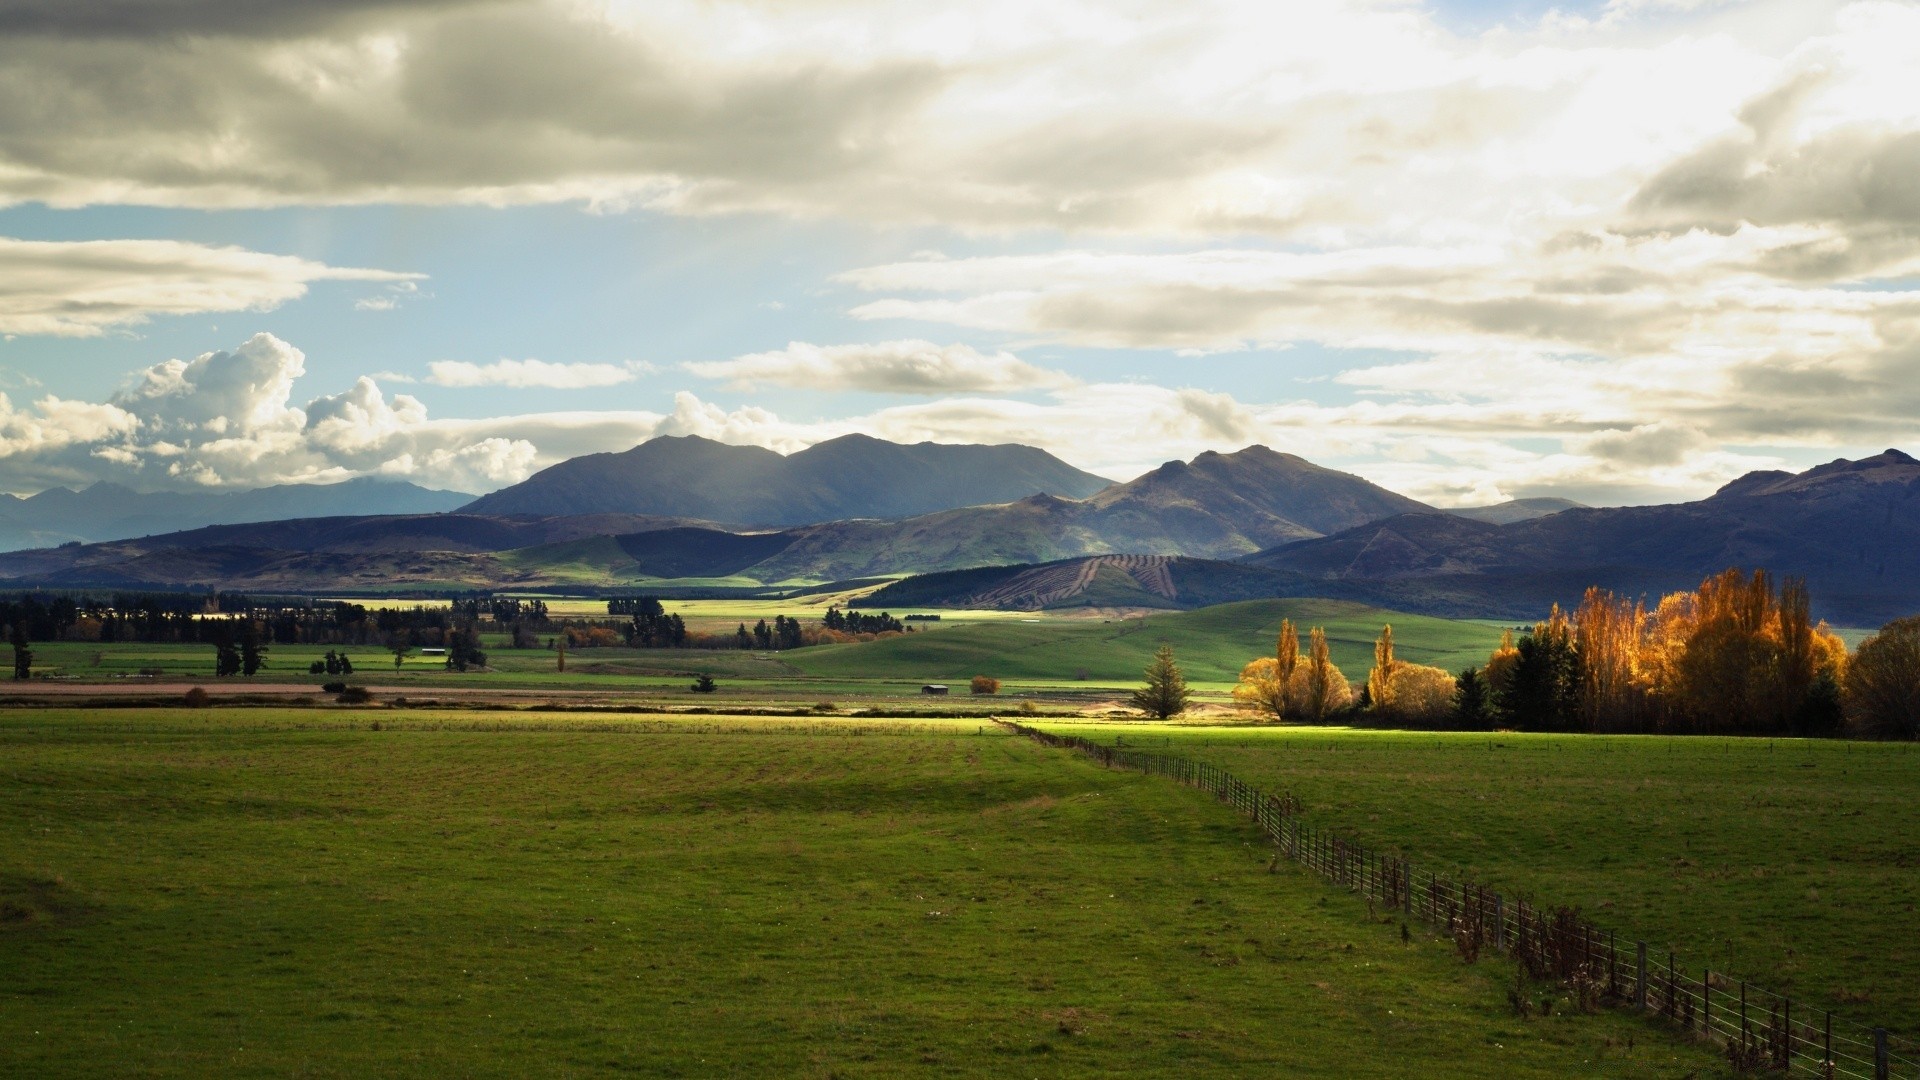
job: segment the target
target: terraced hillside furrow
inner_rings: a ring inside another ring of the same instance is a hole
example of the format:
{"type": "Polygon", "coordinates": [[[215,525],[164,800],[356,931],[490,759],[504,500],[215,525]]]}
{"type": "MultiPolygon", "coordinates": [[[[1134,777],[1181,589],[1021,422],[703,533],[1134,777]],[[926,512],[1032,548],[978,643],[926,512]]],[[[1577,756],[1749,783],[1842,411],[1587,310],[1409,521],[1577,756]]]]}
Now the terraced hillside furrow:
{"type": "Polygon", "coordinates": [[[964,606],[1021,610],[1039,610],[1065,603],[1086,593],[1103,570],[1119,571],[1151,595],[1171,601],[1179,596],[1170,569],[1172,557],[1161,555],[1102,555],[1071,562],[1038,567],[1016,575],[998,585],[973,595],[964,606]]]}

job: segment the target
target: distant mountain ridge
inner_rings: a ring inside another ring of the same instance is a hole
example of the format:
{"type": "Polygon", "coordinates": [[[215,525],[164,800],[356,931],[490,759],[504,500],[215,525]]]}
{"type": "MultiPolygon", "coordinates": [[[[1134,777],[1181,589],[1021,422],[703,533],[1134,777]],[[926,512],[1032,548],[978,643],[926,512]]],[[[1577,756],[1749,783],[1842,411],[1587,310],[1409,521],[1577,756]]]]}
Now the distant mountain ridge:
{"type": "Polygon", "coordinates": [[[1435,613],[1505,617],[1538,615],[1552,602],[1573,603],[1588,583],[1637,597],[1683,588],[1732,565],[1806,578],[1819,615],[1846,623],[1873,625],[1920,610],[1920,461],[1896,449],[1856,461],[1841,459],[1795,474],[1776,471],[1749,473],[1698,502],[1652,506],[1572,509],[1500,526],[1437,513],[1390,518],[1329,536],[1276,547],[1247,559],[1248,563],[1363,588],[1370,595],[1393,595],[1402,606],[1435,613]]]}
{"type": "Polygon", "coordinates": [[[1504,524],[1541,517],[1567,510],[1588,508],[1584,504],[1560,497],[1530,497],[1513,499],[1500,503],[1481,506],[1447,508],[1448,513],[1473,520],[1499,524],[1504,524]]]}
{"type": "Polygon", "coordinates": [[[903,518],[964,506],[1006,502],[1041,493],[1078,500],[1110,486],[1112,481],[1079,470],[1038,448],[1020,445],[897,444],[861,435],[847,435],[784,456],[765,448],[725,444],[696,436],[657,437],[624,452],[586,455],[553,465],[522,482],[472,501],[463,511],[482,515],[624,513],[687,517],[749,525],[791,526],[860,518],[903,518]]]}
{"type": "Polygon", "coordinates": [[[918,574],[886,594],[1023,609],[1058,606],[1183,606],[1267,596],[1334,596],[1444,616],[1535,618],[1553,603],[1575,604],[1589,584],[1652,599],[1733,565],[1807,578],[1818,615],[1843,625],[1873,625],[1920,610],[1920,462],[1897,450],[1793,473],[1770,471],[1743,475],[1704,500],[1662,506],[1569,508],[1499,524],[1434,509],[1343,473],[1258,446],[1166,465],[1080,500],[1041,494],[893,520],[869,518],[754,531],[693,516],[424,514],[312,519],[223,526],[103,544],[0,554],[0,581],[15,587],[214,587],[312,593],[404,589],[643,589],[674,578],[734,588],[918,574]]]}
{"type": "MultiPolygon", "coordinates": [[[[832,580],[1112,554],[1177,555],[1230,558],[1409,510],[1431,512],[1431,508],[1346,474],[1256,445],[1233,454],[1205,453],[1190,462],[1171,462],[1127,484],[1107,486],[1085,501],[1038,494],[1009,502],[947,510],[899,520],[856,519],[759,532],[726,529],[700,519],[617,514],[528,517],[469,512],[445,515],[274,522],[85,547],[0,556],[0,580],[60,586],[148,583],[156,587],[213,586],[279,591],[363,588],[362,582],[425,583],[444,573],[460,588],[578,583],[609,587],[656,577],[740,578],[766,582],[832,580]]],[[[702,439],[692,450],[710,462],[732,460],[702,439]]]]}
{"type": "Polygon", "coordinates": [[[139,492],[103,481],[78,491],[56,487],[26,498],[0,494],[0,551],[52,546],[73,541],[90,543],[183,531],[211,525],[247,523],[320,516],[436,513],[454,509],[471,498],[463,493],[435,490],[400,481],[358,478],[334,484],[296,484],[228,492],[139,492]]]}

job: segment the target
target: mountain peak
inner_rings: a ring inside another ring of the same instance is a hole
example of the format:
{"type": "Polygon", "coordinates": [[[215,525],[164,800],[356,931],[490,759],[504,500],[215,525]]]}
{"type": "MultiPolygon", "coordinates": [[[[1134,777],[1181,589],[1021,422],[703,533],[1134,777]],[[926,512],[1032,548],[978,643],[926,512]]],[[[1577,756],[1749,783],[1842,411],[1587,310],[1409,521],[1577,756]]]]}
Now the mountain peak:
{"type": "Polygon", "coordinates": [[[1746,474],[1723,486],[1712,498],[1743,497],[1761,497],[1847,486],[1920,482],[1920,461],[1897,449],[1890,449],[1879,454],[1856,460],[1839,458],[1795,474],[1777,470],[1758,471],[1746,474]]]}

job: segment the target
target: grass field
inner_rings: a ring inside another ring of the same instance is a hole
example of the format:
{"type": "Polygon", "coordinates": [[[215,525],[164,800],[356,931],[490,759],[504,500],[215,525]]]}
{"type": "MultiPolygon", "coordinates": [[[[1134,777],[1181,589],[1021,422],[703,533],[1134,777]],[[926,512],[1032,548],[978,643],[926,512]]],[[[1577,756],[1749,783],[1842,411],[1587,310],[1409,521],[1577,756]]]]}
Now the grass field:
{"type": "Polygon", "coordinates": [[[1578,904],[1600,925],[1649,942],[1662,965],[1669,948],[1691,962],[1750,977],[1759,986],[1909,1034],[1920,1033],[1920,944],[1913,932],[1920,916],[1920,745],[1828,741],[1591,736],[1432,734],[1340,730],[1048,724],[1108,742],[1120,739],[1215,763],[1268,790],[1291,790],[1305,801],[1308,819],[1368,843],[1405,852],[1419,863],[1550,902],[1578,904]]]}
{"type": "Polygon", "coordinates": [[[1326,600],[1264,600],[1110,621],[1056,618],[956,627],[937,634],[907,636],[857,645],[820,647],[788,655],[789,662],[809,674],[890,676],[961,681],[974,674],[987,674],[1004,680],[1065,683],[1084,673],[1087,680],[1112,685],[1135,685],[1156,647],[1169,643],[1189,680],[1221,690],[1235,682],[1242,667],[1254,658],[1272,653],[1282,618],[1291,618],[1303,629],[1314,624],[1327,629],[1332,659],[1352,679],[1363,680],[1372,663],[1373,643],[1384,623],[1393,623],[1398,657],[1404,660],[1456,669],[1482,664],[1499,641],[1500,629],[1480,623],[1448,620],[1391,612],[1351,602],[1326,600]]]}
{"type": "Polygon", "coordinates": [[[1161,780],[1119,774],[974,724],[808,726],[747,720],[584,723],[572,716],[216,710],[104,712],[0,711],[0,1073],[17,1076],[712,1075],[897,1076],[1677,1077],[1721,1075],[1712,1054],[1615,1012],[1520,1021],[1506,1007],[1500,964],[1463,965],[1442,942],[1401,943],[1396,925],[1287,866],[1271,874],[1256,831],[1225,808],[1161,780]]]}
{"type": "MultiPolygon", "coordinates": [[[[1221,702],[1244,664],[1271,651],[1281,617],[1328,628],[1334,659],[1355,680],[1364,679],[1381,623],[1393,622],[1401,658],[1455,668],[1484,662],[1500,631],[1482,624],[1412,616],[1340,601],[1275,599],[1107,621],[1097,617],[998,612],[952,612],[909,635],[768,654],[736,650],[636,650],[622,647],[572,650],[563,674],[546,648],[511,650],[499,634],[486,635],[490,671],[447,672],[442,658],[412,653],[397,670],[389,652],[376,646],[346,648],[357,668],[352,681],[398,687],[408,694],[491,688],[526,691],[587,692],[692,702],[686,693],[692,673],[706,672],[722,680],[725,693],[781,702],[895,700],[918,697],[919,686],[932,680],[964,687],[973,674],[989,674],[1006,682],[1006,692],[1074,700],[1111,699],[1138,683],[1151,654],[1163,642],[1171,644],[1197,691],[1221,702]]],[[[36,672],[87,682],[120,682],[158,672],[157,690],[177,692],[184,677],[209,678],[216,652],[211,645],[51,642],[34,644],[36,672]]],[[[696,624],[722,629],[797,608],[790,602],[713,600],[669,604],[696,624]]],[[[333,677],[307,673],[327,646],[275,645],[259,681],[319,685],[333,677]]]]}

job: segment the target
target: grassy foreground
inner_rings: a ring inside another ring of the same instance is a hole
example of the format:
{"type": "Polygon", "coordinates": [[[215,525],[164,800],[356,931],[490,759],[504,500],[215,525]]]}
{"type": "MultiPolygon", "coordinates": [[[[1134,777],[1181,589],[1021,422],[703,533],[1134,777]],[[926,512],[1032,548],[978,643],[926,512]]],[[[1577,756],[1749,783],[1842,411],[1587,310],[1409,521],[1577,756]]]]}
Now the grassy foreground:
{"type": "Polygon", "coordinates": [[[1835,741],[1382,732],[1333,729],[1048,724],[1108,742],[1116,738],[1215,763],[1268,790],[1290,790],[1304,799],[1308,818],[1373,845],[1401,849],[1417,862],[1553,903],[1578,904],[1599,925],[1648,941],[1663,966],[1668,949],[1802,1002],[1910,1034],[1920,1032],[1920,943],[1912,932],[1920,913],[1920,745],[1835,741]]]}
{"type": "Polygon", "coordinates": [[[1603,1077],[1719,1075],[1712,1055],[1617,1013],[1518,1020],[1505,1006],[1501,965],[1464,966],[1442,942],[1400,943],[1396,925],[1287,866],[1272,873],[1253,827],[1222,807],[1166,782],[1114,772],[978,725],[622,720],[567,716],[221,710],[0,712],[0,1074],[25,1076],[708,1075],[1603,1077]]]}

